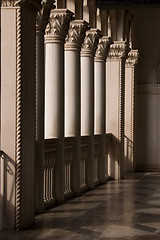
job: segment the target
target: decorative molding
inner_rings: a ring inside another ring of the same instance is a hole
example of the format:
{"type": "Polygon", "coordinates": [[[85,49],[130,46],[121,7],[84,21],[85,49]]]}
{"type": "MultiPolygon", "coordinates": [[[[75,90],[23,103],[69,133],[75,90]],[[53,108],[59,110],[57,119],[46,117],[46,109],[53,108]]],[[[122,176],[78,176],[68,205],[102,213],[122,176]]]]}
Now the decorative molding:
{"type": "Polygon", "coordinates": [[[107,36],[103,36],[103,37],[99,39],[99,41],[95,56],[95,61],[105,61],[107,57],[110,47],[111,44],[113,44],[113,42],[111,38],[107,36]]]}
{"type": "Polygon", "coordinates": [[[81,49],[81,56],[92,55],[94,56],[97,48],[98,42],[100,37],[102,37],[101,31],[97,29],[91,29],[87,31],[86,30],[86,35],[84,41],[84,42],[81,49]]]}
{"type": "Polygon", "coordinates": [[[128,54],[128,58],[126,60],[126,67],[136,66],[135,65],[137,64],[139,56],[138,50],[131,50],[128,54]]]}
{"type": "Polygon", "coordinates": [[[37,13],[37,11],[40,11],[42,7],[41,2],[41,0],[2,0],[2,7],[21,7],[26,9],[32,12],[37,13]]]}
{"type": "Polygon", "coordinates": [[[65,50],[69,49],[78,48],[80,49],[85,37],[85,33],[88,28],[88,24],[89,25],[86,21],[80,20],[75,20],[70,23],[70,27],[66,38],[65,50]]]}
{"type": "Polygon", "coordinates": [[[16,23],[16,30],[17,34],[16,45],[16,53],[17,57],[16,62],[17,69],[16,70],[16,172],[15,177],[16,181],[15,186],[16,190],[15,191],[15,226],[16,230],[19,230],[21,226],[20,225],[21,205],[21,157],[22,145],[21,147],[22,141],[22,129],[21,131],[22,125],[21,119],[22,117],[22,92],[21,94],[22,88],[21,84],[22,80],[21,72],[22,66],[22,61],[21,56],[22,58],[21,50],[22,46],[21,29],[21,9],[17,9],[16,14],[17,12],[16,23]]]}
{"type": "Polygon", "coordinates": [[[47,24],[46,30],[45,41],[48,42],[56,42],[56,41],[60,42],[60,41],[64,42],[66,36],[69,28],[69,24],[72,19],[73,13],[70,11],[66,9],[56,9],[55,11],[51,10],[51,12],[48,25],[47,24]]]}
{"type": "Polygon", "coordinates": [[[137,87],[137,93],[139,94],[143,94],[156,95],[160,95],[160,84],[138,84],[137,87]]]}
{"type": "Polygon", "coordinates": [[[113,43],[110,47],[110,50],[108,55],[108,59],[112,60],[119,59],[123,58],[126,59],[130,50],[128,42],[122,41],[114,41],[114,45],[113,43]]]}
{"type": "Polygon", "coordinates": [[[50,12],[53,9],[55,9],[55,4],[54,6],[55,0],[43,0],[42,3],[42,10],[40,11],[38,11],[36,21],[36,27],[37,31],[39,31],[45,33],[45,30],[48,23],[49,22],[50,12]]]}

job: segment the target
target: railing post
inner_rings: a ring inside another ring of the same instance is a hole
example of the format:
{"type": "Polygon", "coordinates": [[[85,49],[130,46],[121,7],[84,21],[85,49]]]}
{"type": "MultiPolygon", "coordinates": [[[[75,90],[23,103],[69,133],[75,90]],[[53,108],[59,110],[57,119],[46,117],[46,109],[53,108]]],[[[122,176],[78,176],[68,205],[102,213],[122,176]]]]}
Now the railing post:
{"type": "Polygon", "coordinates": [[[46,30],[45,40],[46,48],[45,83],[45,138],[58,138],[57,156],[55,164],[55,173],[54,194],[56,201],[60,203],[64,203],[64,43],[66,35],[68,31],[70,21],[73,15],[73,13],[68,10],[64,9],[57,9],[51,11],[49,23],[46,30]]]}
{"type": "Polygon", "coordinates": [[[103,184],[106,180],[106,173],[105,171],[106,169],[105,165],[106,163],[105,159],[107,158],[106,153],[106,125],[105,127],[106,119],[106,94],[105,90],[106,86],[106,69],[105,65],[106,57],[107,57],[110,46],[112,43],[112,41],[110,37],[105,36],[101,38],[100,37],[94,60],[94,72],[95,70],[94,77],[94,133],[100,135],[100,147],[98,157],[98,180],[103,184]]]}
{"type": "Polygon", "coordinates": [[[86,182],[88,187],[92,189],[93,187],[94,189],[94,169],[93,165],[94,157],[94,57],[98,42],[98,41],[101,36],[101,32],[97,29],[91,29],[86,32],[86,36],[83,43],[81,53],[81,135],[83,136],[88,135],[89,137],[88,148],[88,153],[86,165],[86,182]]]}
{"type": "Polygon", "coordinates": [[[71,166],[71,187],[74,194],[80,194],[80,50],[85,36],[85,32],[88,27],[88,23],[84,21],[80,20],[76,20],[71,22],[68,34],[66,38],[65,51],[65,137],[75,137],[74,139],[73,156],[73,160],[71,166]]]}

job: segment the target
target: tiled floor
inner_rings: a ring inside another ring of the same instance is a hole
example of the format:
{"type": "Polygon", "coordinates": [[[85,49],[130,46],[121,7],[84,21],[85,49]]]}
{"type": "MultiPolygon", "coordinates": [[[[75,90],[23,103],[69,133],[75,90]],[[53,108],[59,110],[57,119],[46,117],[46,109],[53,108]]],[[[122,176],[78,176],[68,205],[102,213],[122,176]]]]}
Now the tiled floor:
{"type": "Polygon", "coordinates": [[[114,240],[118,239],[127,240],[160,240],[160,173],[138,173],[132,176],[134,177],[126,180],[118,181],[111,181],[104,185],[103,185],[92,191],[88,192],[84,195],[80,197],[72,199],[62,206],[58,206],[47,212],[36,217],[36,223],[34,227],[26,231],[18,232],[0,232],[0,240],[33,240],[37,239],[44,240],[60,239],[69,240],[94,240],[99,239],[114,240]]]}

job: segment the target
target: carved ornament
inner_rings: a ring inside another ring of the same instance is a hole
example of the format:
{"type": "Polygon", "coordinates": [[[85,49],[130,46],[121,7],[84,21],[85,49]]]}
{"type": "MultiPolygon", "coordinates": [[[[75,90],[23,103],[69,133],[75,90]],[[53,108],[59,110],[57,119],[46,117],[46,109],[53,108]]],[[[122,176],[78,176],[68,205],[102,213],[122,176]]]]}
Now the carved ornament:
{"type": "Polygon", "coordinates": [[[55,10],[51,10],[50,19],[49,17],[49,22],[46,28],[46,33],[45,40],[47,41],[54,40],[52,41],[60,40],[64,41],[67,34],[69,28],[69,24],[72,19],[73,14],[71,11],[64,9],[59,9],[55,10]]]}
{"type": "Polygon", "coordinates": [[[55,4],[54,6],[55,0],[43,0],[42,3],[42,10],[40,11],[38,11],[36,21],[36,27],[37,31],[40,31],[44,33],[47,25],[49,21],[50,11],[55,8],[55,4]]]}
{"type": "Polygon", "coordinates": [[[88,23],[85,21],[77,20],[70,22],[70,26],[66,39],[65,49],[76,48],[81,48],[81,46],[83,42],[85,37],[85,33],[88,28],[88,23]]]}
{"type": "Polygon", "coordinates": [[[114,45],[113,43],[110,47],[110,50],[108,55],[108,59],[119,59],[123,58],[126,59],[130,50],[128,42],[122,41],[114,41],[114,45]]]}
{"type": "Polygon", "coordinates": [[[129,66],[127,67],[131,66],[135,66],[137,64],[139,56],[138,50],[131,50],[128,55],[128,58],[126,60],[126,66],[129,66]]]}
{"type": "Polygon", "coordinates": [[[95,61],[105,61],[107,57],[110,47],[111,44],[113,44],[113,42],[111,38],[106,36],[103,36],[103,37],[99,39],[99,41],[95,56],[95,61]]]}
{"type": "Polygon", "coordinates": [[[41,10],[42,6],[41,4],[41,0],[2,0],[2,7],[22,7],[32,12],[36,13],[36,12],[41,10]]]}
{"type": "Polygon", "coordinates": [[[85,55],[93,55],[94,57],[97,48],[98,42],[100,37],[102,37],[102,35],[100,31],[101,30],[95,29],[91,29],[87,31],[86,34],[81,50],[81,54],[82,56],[85,55]]]}

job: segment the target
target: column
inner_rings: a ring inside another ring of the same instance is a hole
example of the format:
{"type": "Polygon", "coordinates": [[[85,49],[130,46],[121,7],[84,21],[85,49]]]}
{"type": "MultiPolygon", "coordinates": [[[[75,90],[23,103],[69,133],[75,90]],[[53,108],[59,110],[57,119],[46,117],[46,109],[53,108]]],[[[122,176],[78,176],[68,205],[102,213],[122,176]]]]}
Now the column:
{"type": "Polygon", "coordinates": [[[35,77],[36,73],[36,27],[36,19],[37,11],[40,11],[41,7],[41,1],[2,1],[1,18],[1,38],[2,42],[1,53],[1,57],[2,61],[1,66],[2,73],[1,90],[1,150],[3,151],[1,157],[1,187],[0,191],[1,199],[0,211],[1,217],[0,221],[4,224],[1,228],[15,229],[16,227],[17,230],[26,228],[34,223],[35,207],[34,208],[35,198],[35,180],[35,100],[36,96],[35,89],[36,81],[35,77]]]}
{"type": "Polygon", "coordinates": [[[45,76],[44,71],[45,64],[44,63],[44,38],[45,30],[49,20],[50,10],[56,7],[52,4],[56,1],[52,0],[44,0],[43,2],[43,6],[42,10],[37,13],[36,39],[36,147],[36,155],[35,162],[36,166],[35,171],[35,186],[36,184],[35,195],[36,199],[35,200],[35,204],[36,212],[42,212],[44,209],[43,190],[44,184],[43,180],[44,180],[43,174],[44,176],[44,99],[45,84],[44,81],[45,76]]]}
{"type": "Polygon", "coordinates": [[[115,41],[113,45],[111,45],[109,54],[107,59],[106,66],[106,72],[107,70],[106,79],[106,132],[112,133],[111,145],[108,162],[108,171],[111,178],[120,179],[124,178],[124,158],[123,160],[124,152],[124,105],[125,69],[125,60],[129,51],[129,48],[126,42],[122,41],[115,41]]]}
{"type": "Polygon", "coordinates": [[[75,137],[73,157],[73,160],[71,166],[71,185],[72,191],[76,194],[80,194],[80,49],[85,37],[85,32],[88,27],[88,23],[84,21],[80,20],[76,20],[71,22],[68,34],[66,39],[65,50],[65,137],[75,137]]]}
{"type": "Polygon", "coordinates": [[[101,139],[101,143],[100,148],[98,154],[98,163],[94,166],[98,165],[98,180],[103,184],[106,180],[106,176],[105,178],[106,172],[105,173],[106,166],[105,168],[106,160],[106,112],[106,90],[105,92],[106,84],[106,68],[105,64],[108,53],[110,46],[112,43],[112,41],[110,37],[105,36],[101,38],[100,37],[94,60],[94,134],[99,135],[101,139]]]}
{"type": "Polygon", "coordinates": [[[99,30],[95,29],[91,29],[86,32],[86,36],[84,42],[82,46],[81,55],[81,135],[84,136],[86,135],[89,136],[89,141],[88,146],[89,146],[87,159],[86,166],[86,182],[88,187],[92,189],[93,187],[94,189],[94,169],[93,165],[94,153],[94,57],[98,42],[98,41],[101,36],[101,34],[99,30]]]}
{"type": "Polygon", "coordinates": [[[138,51],[136,50],[131,50],[128,55],[128,58],[126,59],[125,70],[125,123],[124,142],[124,150],[125,172],[132,172],[134,171],[135,161],[135,157],[134,159],[135,153],[135,78],[134,74],[135,70],[135,66],[137,62],[138,58],[138,51]]]}
{"type": "Polygon", "coordinates": [[[70,21],[73,13],[65,9],[58,9],[56,10],[52,10],[50,16],[50,20],[46,30],[45,40],[46,48],[45,83],[45,138],[58,138],[58,144],[57,157],[55,165],[55,171],[54,194],[55,198],[58,203],[63,203],[64,199],[64,43],[66,35],[68,31],[70,21]]]}

